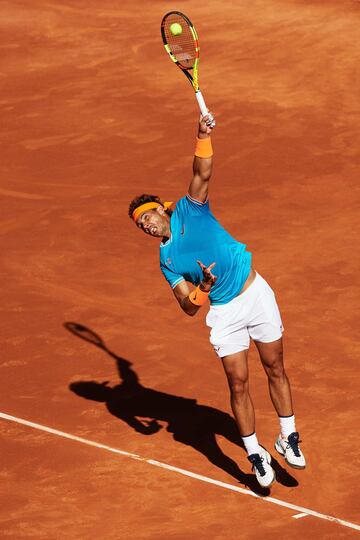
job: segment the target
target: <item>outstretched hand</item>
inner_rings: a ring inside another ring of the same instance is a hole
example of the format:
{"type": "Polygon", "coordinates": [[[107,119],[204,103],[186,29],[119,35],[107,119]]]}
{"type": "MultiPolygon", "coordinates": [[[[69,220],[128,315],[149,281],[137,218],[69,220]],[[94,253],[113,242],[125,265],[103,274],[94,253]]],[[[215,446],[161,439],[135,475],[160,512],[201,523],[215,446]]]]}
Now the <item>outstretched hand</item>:
{"type": "Polygon", "coordinates": [[[213,267],[217,264],[214,262],[207,267],[200,261],[198,259],[197,262],[199,265],[203,273],[203,278],[200,284],[200,289],[204,291],[205,292],[209,292],[216,281],[217,280],[217,276],[215,276],[212,272],[213,267]]]}
{"type": "Polygon", "coordinates": [[[200,117],[199,126],[199,136],[204,135],[209,135],[216,124],[214,116],[210,111],[207,115],[203,116],[200,117]]]}

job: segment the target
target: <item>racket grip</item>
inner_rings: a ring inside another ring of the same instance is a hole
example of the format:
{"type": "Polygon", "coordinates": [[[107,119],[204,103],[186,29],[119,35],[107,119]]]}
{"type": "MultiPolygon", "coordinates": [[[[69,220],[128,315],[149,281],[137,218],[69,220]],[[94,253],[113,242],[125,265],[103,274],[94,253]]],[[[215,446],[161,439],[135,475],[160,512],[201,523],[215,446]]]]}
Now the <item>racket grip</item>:
{"type": "Polygon", "coordinates": [[[205,103],[204,99],[200,90],[199,90],[195,92],[195,93],[202,116],[204,116],[208,114],[208,109],[205,103]]]}
{"type": "MultiPolygon", "coordinates": [[[[204,99],[199,89],[195,93],[202,116],[208,115],[209,111],[205,103],[204,99]]],[[[212,115],[211,114],[209,115],[211,124],[210,125],[211,128],[214,128],[216,124],[214,119],[212,115]]]]}

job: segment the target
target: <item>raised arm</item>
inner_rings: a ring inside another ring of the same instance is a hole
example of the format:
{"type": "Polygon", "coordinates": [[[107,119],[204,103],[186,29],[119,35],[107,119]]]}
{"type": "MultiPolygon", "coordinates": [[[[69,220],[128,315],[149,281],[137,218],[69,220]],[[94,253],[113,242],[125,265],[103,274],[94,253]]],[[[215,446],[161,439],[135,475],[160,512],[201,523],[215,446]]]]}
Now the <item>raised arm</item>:
{"type": "Polygon", "coordinates": [[[212,152],[210,136],[212,130],[211,123],[214,117],[205,116],[200,119],[197,140],[197,144],[193,164],[193,178],[189,187],[189,195],[198,201],[205,202],[208,195],[208,186],[212,171],[212,152]]]}

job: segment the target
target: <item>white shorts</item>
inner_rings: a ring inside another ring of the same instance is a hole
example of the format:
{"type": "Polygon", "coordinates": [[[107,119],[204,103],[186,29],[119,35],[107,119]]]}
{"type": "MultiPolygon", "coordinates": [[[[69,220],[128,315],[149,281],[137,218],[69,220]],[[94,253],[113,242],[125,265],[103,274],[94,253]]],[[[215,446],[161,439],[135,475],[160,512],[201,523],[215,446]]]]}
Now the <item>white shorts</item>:
{"type": "Polygon", "coordinates": [[[281,338],[284,329],[282,323],[280,313],[276,302],[275,295],[268,283],[257,273],[255,279],[245,291],[226,304],[220,305],[212,305],[206,317],[206,325],[211,328],[210,337],[210,342],[213,346],[216,353],[220,358],[248,349],[250,345],[250,339],[264,343],[272,342],[281,338]]]}

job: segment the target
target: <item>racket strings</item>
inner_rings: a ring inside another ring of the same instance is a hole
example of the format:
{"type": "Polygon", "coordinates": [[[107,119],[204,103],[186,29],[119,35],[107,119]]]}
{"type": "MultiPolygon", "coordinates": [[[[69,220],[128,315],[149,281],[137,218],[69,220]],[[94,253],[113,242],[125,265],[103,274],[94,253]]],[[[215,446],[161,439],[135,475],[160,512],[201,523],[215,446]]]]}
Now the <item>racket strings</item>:
{"type": "Polygon", "coordinates": [[[78,337],[95,345],[102,348],[105,348],[105,345],[103,341],[100,336],[99,336],[94,332],[90,329],[78,323],[72,322],[65,322],[64,325],[66,329],[78,337]]]}
{"type": "Polygon", "coordinates": [[[187,21],[179,15],[175,14],[171,14],[164,20],[164,30],[167,43],[172,53],[181,66],[187,69],[193,68],[196,60],[198,57],[198,45],[194,38],[193,34],[187,21]],[[182,33],[179,35],[173,35],[169,27],[174,23],[178,23],[182,28],[182,33]]]}

